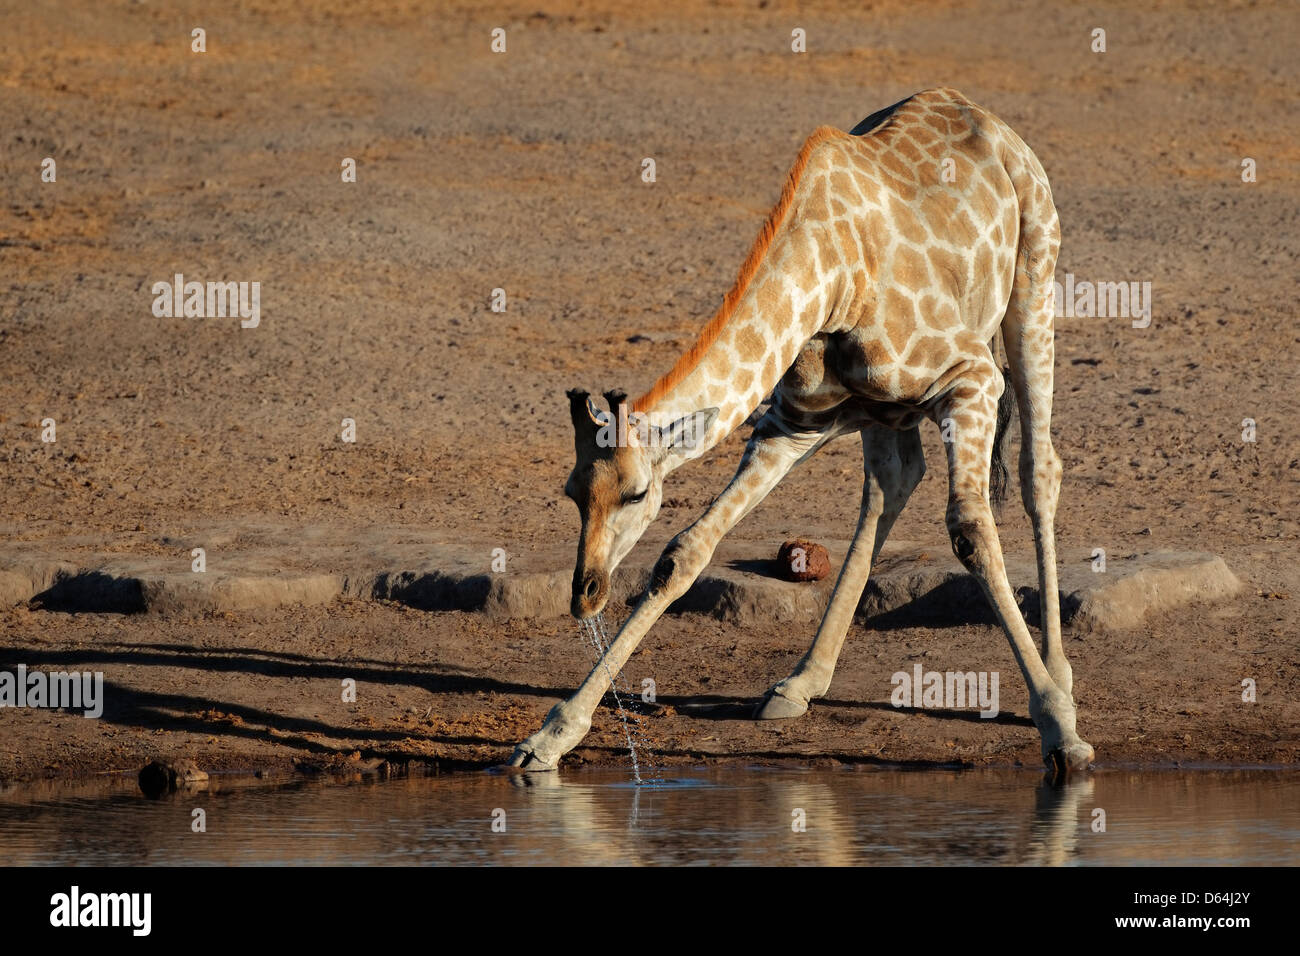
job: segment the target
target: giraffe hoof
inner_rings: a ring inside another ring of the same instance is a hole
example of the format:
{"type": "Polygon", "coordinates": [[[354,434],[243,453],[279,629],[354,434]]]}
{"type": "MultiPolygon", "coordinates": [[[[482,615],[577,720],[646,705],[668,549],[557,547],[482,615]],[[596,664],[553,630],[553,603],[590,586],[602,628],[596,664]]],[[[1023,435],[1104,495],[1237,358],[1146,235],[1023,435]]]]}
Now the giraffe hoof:
{"type": "Polygon", "coordinates": [[[556,771],[558,767],[558,760],[552,760],[548,761],[540,756],[526,743],[517,746],[506,766],[528,773],[535,772],[556,771]]]}
{"type": "Polygon", "coordinates": [[[788,698],[773,689],[765,697],[756,708],[754,716],[757,720],[780,719],[788,719],[802,716],[808,710],[808,704],[795,701],[788,698]]]}
{"type": "Polygon", "coordinates": [[[541,729],[517,745],[507,766],[529,772],[557,770],[561,757],[576,746],[590,729],[590,718],[576,712],[573,706],[567,702],[563,702],[552,708],[541,729]]]}
{"type": "Polygon", "coordinates": [[[1082,741],[1068,746],[1055,748],[1043,759],[1049,774],[1054,781],[1063,781],[1073,773],[1087,770],[1095,757],[1095,752],[1092,746],[1082,741]]]}

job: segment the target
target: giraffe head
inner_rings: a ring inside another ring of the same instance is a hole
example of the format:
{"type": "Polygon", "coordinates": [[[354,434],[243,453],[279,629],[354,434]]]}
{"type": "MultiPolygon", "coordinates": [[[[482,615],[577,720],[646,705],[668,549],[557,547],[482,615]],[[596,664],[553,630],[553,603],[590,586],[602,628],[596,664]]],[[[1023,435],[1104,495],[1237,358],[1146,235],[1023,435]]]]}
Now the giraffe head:
{"type": "Polygon", "coordinates": [[[565,486],[565,494],[577,504],[582,522],[571,596],[571,614],[582,620],[601,612],[609,597],[611,575],[656,517],[661,507],[664,479],[685,452],[694,449],[719,412],[715,407],[684,417],[662,427],[653,426],[644,414],[626,412],[626,395],[618,390],[604,393],[611,411],[600,411],[585,391],[571,390],[567,393],[575,432],[576,463],[565,486]]]}

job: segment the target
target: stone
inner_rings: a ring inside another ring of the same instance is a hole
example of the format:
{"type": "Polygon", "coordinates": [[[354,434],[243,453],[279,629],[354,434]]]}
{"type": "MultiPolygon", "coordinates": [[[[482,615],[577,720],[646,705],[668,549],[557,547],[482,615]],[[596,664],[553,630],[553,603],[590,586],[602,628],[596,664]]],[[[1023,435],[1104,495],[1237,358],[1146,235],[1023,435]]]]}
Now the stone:
{"type": "Polygon", "coordinates": [[[794,539],[784,543],[779,550],[777,558],[778,572],[785,580],[797,582],[818,581],[827,577],[831,571],[829,554],[824,546],[805,539],[794,539]]]}

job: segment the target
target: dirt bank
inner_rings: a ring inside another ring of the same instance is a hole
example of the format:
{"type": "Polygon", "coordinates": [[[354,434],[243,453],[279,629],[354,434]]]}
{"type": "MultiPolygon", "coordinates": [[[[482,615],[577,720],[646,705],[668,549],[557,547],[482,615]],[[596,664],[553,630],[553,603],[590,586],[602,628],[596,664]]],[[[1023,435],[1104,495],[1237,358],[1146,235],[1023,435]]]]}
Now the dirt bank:
{"type": "MultiPolygon", "coordinates": [[[[189,620],[8,611],[4,614],[0,669],[91,670],[105,673],[105,712],[97,721],[63,711],[0,710],[3,732],[0,777],[76,776],[108,769],[136,770],[157,753],[191,757],[207,769],[293,771],[390,761],[448,770],[496,765],[585,674],[592,660],[571,619],[501,626],[470,613],[431,614],[399,605],[355,603],[189,620]],[[343,681],[356,680],[356,704],[343,702],[343,681]]],[[[754,722],[746,718],[755,698],[794,664],[808,640],[808,628],[736,627],[690,615],[668,616],[628,666],[630,684],[654,680],[657,702],[642,722],[652,764],[825,759],[921,767],[956,762],[974,765],[1039,765],[1038,737],[1027,716],[1027,696],[1004,637],[989,624],[932,628],[891,627],[853,636],[847,646],[830,696],[797,721],[754,722]],[[972,709],[896,710],[890,703],[893,673],[924,669],[999,671],[1001,715],[984,721],[972,709]]],[[[1150,631],[1179,633],[1177,655],[1143,632],[1070,639],[1081,730],[1106,764],[1292,764],[1300,757],[1300,703],[1293,692],[1300,666],[1295,650],[1279,655],[1274,601],[1252,596],[1240,605],[1155,620],[1150,631]],[[1240,676],[1254,676],[1261,691],[1255,704],[1241,703],[1240,676]]],[[[598,711],[592,733],[570,760],[612,765],[628,761],[616,713],[607,706],[598,711]]]]}

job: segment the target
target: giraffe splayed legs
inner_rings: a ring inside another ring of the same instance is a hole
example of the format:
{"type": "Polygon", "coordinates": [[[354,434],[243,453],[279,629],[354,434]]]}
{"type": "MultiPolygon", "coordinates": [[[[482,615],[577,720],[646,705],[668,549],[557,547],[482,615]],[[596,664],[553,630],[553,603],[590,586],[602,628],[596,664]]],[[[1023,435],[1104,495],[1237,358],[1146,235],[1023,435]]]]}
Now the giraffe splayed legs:
{"type": "Polygon", "coordinates": [[[865,475],[860,518],[830,601],[812,645],[790,676],[773,686],[756,714],[763,719],[789,718],[804,714],[811,700],[827,693],[839,654],[868,579],[869,573],[894,523],[926,470],[918,429],[895,431],[875,425],[862,431],[865,475]]]}
{"type": "Polygon", "coordinates": [[[694,346],[628,410],[621,392],[606,393],[610,411],[601,411],[584,392],[570,392],[577,461],[566,488],[583,519],[571,609],[579,619],[598,614],[608,600],[610,575],[658,514],[668,473],[717,444],[770,395],[772,405],[758,422],[733,480],[698,520],[671,541],[656,564],[648,589],[599,663],[572,697],[553,708],[543,727],[517,747],[510,763],[528,770],[550,769],[585,736],[609,671],[618,673],[654,622],[706,567],[720,539],[799,463],[836,437],[856,431],[863,441],[864,473],[859,524],[813,644],[790,675],[772,687],[756,712],[763,718],[796,717],[826,691],[875,557],[925,469],[918,427],[927,419],[943,424],[949,480],[948,529],[954,552],[978,581],[995,611],[1030,691],[1030,715],[1040,734],[1044,759],[1058,775],[1087,767],[1094,752],[1076,733],[1071,670],[1062,652],[1053,525],[1062,470],[1050,437],[1053,356],[1053,277],[1060,230],[1045,173],[1032,152],[1008,126],[955,91],[932,89],[872,115],[849,134],[823,127],[807,139],[731,291],[694,346]],[[990,480],[1004,381],[989,344],[1002,335],[1011,369],[1011,393],[1021,409],[1022,447],[1019,470],[1024,504],[1035,530],[1044,641],[1040,657],[1008,582],[990,502],[990,480]]]}

